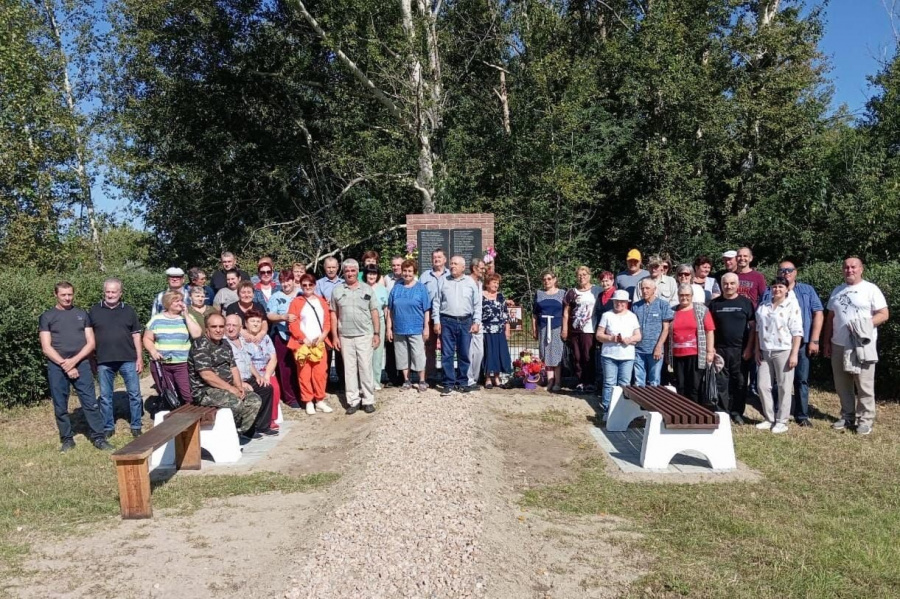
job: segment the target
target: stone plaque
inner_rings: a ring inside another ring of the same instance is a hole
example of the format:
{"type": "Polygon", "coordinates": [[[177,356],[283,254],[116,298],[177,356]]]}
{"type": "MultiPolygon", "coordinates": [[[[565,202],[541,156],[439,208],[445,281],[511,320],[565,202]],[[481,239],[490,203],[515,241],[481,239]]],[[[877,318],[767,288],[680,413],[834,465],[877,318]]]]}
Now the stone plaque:
{"type": "Polygon", "coordinates": [[[454,229],[450,231],[450,255],[460,255],[465,259],[466,267],[466,272],[469,272],[469,266],[470,262],[473,257],[482,257],[482,229],[454,229]]]}
{"type": "Polygon", "coordinates": [[[437,249],[443,249],[448,256],[448,261],[450,254],[450,229],[431,229],[417,231],[417,245],[420,274],[432,268],[432,252],[437,249]]]}

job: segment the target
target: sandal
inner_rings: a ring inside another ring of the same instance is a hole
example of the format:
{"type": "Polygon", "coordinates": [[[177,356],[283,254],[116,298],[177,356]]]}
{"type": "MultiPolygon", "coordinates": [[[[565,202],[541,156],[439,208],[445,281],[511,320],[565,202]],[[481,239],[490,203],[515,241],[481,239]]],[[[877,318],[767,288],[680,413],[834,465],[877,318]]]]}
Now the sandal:
{"type": "Polygon", "coordinates": [[[491,382],[486,382],[484,385],[484,389],[487,390],[493,389],[494,387],[493,383],[491,382]]]}

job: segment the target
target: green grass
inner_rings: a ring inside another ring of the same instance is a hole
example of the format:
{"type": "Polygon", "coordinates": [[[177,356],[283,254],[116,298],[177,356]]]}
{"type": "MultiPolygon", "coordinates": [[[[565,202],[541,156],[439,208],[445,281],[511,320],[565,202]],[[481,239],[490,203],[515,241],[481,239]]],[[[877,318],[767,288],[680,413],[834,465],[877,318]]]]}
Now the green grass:
{"type": "MultiPolygon", "coordinates": [[[[642,535],[641,545],[650,573],[632,586],[632,597],[765,598],[900,597],[900,404],[880,405],[874,434],[868,437],[830,431],[830,421],[817,420],[813,429],[792,428],[788,434],[778,436],[742,426],[734,431],[738,459],[764,475],[761,482],[682,484],[626,483],[609,477],[604,459],[588,460],[576,481],[526,492],[524,505],[582,514],[612,514],[628,518],[642,535]]],[[[817,393],[812,400],[824,413],[838,413],[835,396],[817,393]]]]}
{"type": "MultiPolygon", "coordinates": [[[[33,540],[50,538],[92,530],[78,525],[119,518],[119,505],[115,469],[108,453],[97,451],[84,437],[76,436],[77,449],[64,455],[58,453],[59,444],[51,408],[46,404],[39,407],[21,409],[0,414],[0,547],[0,578],[6,573],[17,571],[33,540]]],[[[289,493],[308,491],[334,482],[339,476],[333,473],[319,473],[297,478],[271,472],[258,472],[254,474],[202,476],[177,474],[163,483],[154,483],[152,494],[154,510],[173,509],[185,514],[200,507],[209,499],[278,491],[289,493]]],[[[118,435],[111,440],[117,448],[124,445],[132,439],[127,433],[118,435]]]]}

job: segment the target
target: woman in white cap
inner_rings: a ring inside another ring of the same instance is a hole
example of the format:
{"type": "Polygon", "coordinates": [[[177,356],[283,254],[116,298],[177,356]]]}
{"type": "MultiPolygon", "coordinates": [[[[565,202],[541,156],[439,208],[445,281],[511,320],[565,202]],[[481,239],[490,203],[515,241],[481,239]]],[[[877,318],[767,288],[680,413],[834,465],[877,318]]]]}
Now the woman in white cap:
{"type": "Polygon", "coordinates": [[[637,317],[629,309],[630,294],[624,288],[613,292],[613,310],[605,312],[602,316],[597,329],[596,339],[602,343],[601,360],[603,375],[603,387],[601,405],[605,420],[612,394],[613,387],[617,385],[624,386],[631,384],[635,355],[635,347],[642,339],[640,327],[637,317]]]}

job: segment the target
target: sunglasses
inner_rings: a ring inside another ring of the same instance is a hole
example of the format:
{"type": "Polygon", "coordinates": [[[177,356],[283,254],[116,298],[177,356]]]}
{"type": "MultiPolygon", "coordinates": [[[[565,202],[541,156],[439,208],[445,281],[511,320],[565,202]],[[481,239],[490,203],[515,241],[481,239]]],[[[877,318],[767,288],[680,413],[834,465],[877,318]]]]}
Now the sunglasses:
{"type": "Polygon", "coordinates": [[[264,270],[258,270],[259,274],[271,274],[274,272],[271,270],[268,269],[264,270]]]}
{"type": "Polygon", "coordinates": [[[781,268],[777,271],[780,273],[784,273],[789,274],[795,272],[796,268],[781,268]]]}
{"type": "Polygon", "coordinates": [[[687,272],[681,272],[676,275],[680,277],[687,276],[691,276],[691,273],[687,272]]]}
{"type": "Polygon", "coordinates": [[[313,284],[307,283],[305,284],[301,284],[301,287],[306,288],[312,288],[316,286],[313,284]]]}

